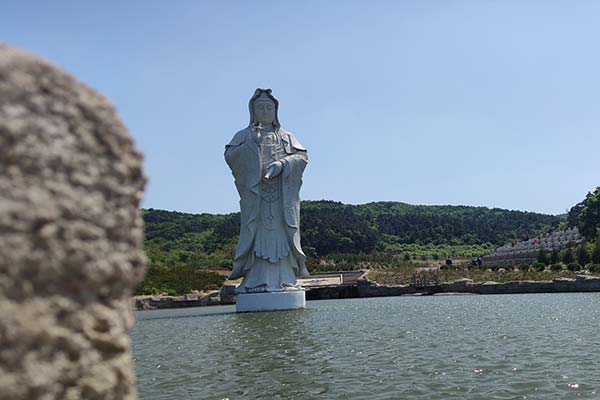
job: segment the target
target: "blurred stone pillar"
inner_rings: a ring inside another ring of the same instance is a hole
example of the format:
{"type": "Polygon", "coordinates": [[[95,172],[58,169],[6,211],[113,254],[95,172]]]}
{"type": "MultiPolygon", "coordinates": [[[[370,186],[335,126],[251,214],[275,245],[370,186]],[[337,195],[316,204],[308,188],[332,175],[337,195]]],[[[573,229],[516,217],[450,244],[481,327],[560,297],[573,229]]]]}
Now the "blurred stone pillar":
{"type": "Polygon", "coordinates": [[[143,231],[139,208],[145,181],[142,171],[142,158],[112,105],[104,97],[60,69],[37,57],[0,44],[0,400],[41,399],[136,399],[128,335],[133,323],[130,298],[132,290],[143,278],[146,262],[142,252],[143,231]]]}

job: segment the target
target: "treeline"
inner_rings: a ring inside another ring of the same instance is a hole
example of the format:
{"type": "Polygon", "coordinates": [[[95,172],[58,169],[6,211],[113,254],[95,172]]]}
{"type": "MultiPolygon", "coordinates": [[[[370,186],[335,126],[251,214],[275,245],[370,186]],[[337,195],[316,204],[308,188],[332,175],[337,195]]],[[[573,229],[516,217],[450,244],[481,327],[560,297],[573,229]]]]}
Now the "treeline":
{"type": "Polygon", "coordinates": [[[546,251],[540,251],[537,258],[537,265],[540,269],[543,266],[555,266],[555,268],[560,268],[572,270],[592,269],[592,272],[599,272],[597,265],[600,265],[600,236],[593,241],[587,241],[575,246],[560,250],[546,251]],[[587,268],[592,264],[593,268],[587,268]]]}
{"type": "Polygon", "coordinates": [[[586,241],[576,246],[568,247],[560,251],[555,250],[551,252],[542,251],[538,254],[537,267],[542,270],[545,266],[555,270],[567,269],[571,271],[577,271],[583,269],[587,270],[593,273],[600,273],[600,186],[593,192],[588,192],[585,199],[571,208],[567,215],[567,225],[571,227],[578,227],[580,233],[585,237],[586,241]]]}
{"type": "MultiPolygon", "coordinates": [[[[338,254],[406,253],[411,257],[441,257],[452,253],[457,256],[473,256],[511,240],[522,240],[557,226],[562,221],[559,217],[534,213],[479,207],[455,206],[415,206],[397,202],[382,202],[359,205],[348,205],[331,201],[304,201],[302,205],[301,218],[302,246],[309,257],[316,258],[338,254]],[[465,254],[458,254],[452,249],[465,249],[465,254]]],[[[239,213],[222,215],[204,214],[191,214],[149,209],[142,212],[146,230],[145,243],[146,252],[153,264],[170,266],[181,265],[214,268],[226,268],[230,266],[239,232],[239,213]]]]}
{"type": "Polygon", "coordinates": [[[585,199],[571,208],[567,216],[568,225],[572,227],[578,227],[580,233],[589,240],[592,240],[600,236],[600,187],[597,187],[594,192],[588,192],[585,199]]]}
{"type": "MultiPolygon", "coordinates": [[[[360,205],[348,205],[332,201],[306,201],[302,203],[301,219],[302,245],[309,258],[308,265],[310,271],[315,272],[333,269],[356,269],[371,265],[386,268],[394,268],[417,261],[442,259],[446,256],[470,258],[485,254],[495,247],[513,240],[525,240],[546,232],[576,225],[589,241],[577,247],[549,254],[542,253],[536,268],[567,268],[571,270],[597,263],[600,256],[600,243],[597,231],[600,224],[600,188],[588,194],[585,200],[573,207],[568,215],[556,216],[494,208],[461,206],[416,206],[398,202],[379,202],[360,205]]],[[[184,292],[191,290],[203,290],[214,289],[222,284],[224,277],[208,269],[230,269],[239,232],[239,212],[223,215],[185,213],[148,209],[143,211],[145,226],[145,251],[150,260],[150,270],[137,293],[184,292]]]]}
{"type": "Polygon", "coordinates": [[[439,264],[448,256],[460,258],[474,258],[488,253],[495,247],[491,244],[473,245],[433,245],[403,244],[398,247],[400,251],[384,252],[375,251],[369,254],[337,253],[318,258],[308,258],[307,263],[308,270],[312,273],[335,271],[351,271],[369,269],[373,270],[395,268],[402,266],[421,267],[439,264]]]}
{"type": "Polygon", "coordinates": [[[523,240],[538,234],[542,231],[556,228],[561,221],[560,217],[535,213],[482,207],[458,206],[418,206],[397,202],[379,202],[360,205],[348,205],[331,201],[307,201],[302,204],[302,236],[304,249],[314,256],[321,256],[333,253],[369,253],[373,251],[394,252],[402,251],[402,245],[408,244],[427,245],[478,245],[485,244],[500,245],[512,240],[523,240]]]}

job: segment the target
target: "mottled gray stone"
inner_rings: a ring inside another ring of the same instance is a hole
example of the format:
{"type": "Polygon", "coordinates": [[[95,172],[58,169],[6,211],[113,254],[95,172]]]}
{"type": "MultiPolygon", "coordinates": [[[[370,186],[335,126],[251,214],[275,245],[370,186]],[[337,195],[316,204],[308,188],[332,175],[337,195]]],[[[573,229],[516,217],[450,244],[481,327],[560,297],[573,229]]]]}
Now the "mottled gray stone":
{"type": "Polygon", "coordinates": [[[234,304],[236,300],[236,292],[235,290],[236,286],[234,285],[225,285],[221,288],[220,293],[220,298],[221,304],[234,304]]]}
{"type": "Polygon", "coordinates": [[[374,297],[397,296],[411,294],[418,292],[413,286],[407,285],[400,285],[392,286],[380,285],[374,282],[372,282],[366,279],[362,279],[357,281],[357,285],[358,297],[374,297]]]}
{"type": "Polygon", "coordinates": [[[452,282],[442,283],[442,292],[467,292],[472,291],[473,283],[472,279],[463,278],[452,282]]]}
{"type": "Polygon", "coordinates": [[[46,61],[8,46],[0,45],[0,391],[0,399],[134,399],[135,394],[128,335],[133,323],[130,301],[131,290],[143,279],[145,260],[142,251],[143,232],[139,207],[145,180],[142,174],[142,159],[115,110],[106,98],[46,61]]]}

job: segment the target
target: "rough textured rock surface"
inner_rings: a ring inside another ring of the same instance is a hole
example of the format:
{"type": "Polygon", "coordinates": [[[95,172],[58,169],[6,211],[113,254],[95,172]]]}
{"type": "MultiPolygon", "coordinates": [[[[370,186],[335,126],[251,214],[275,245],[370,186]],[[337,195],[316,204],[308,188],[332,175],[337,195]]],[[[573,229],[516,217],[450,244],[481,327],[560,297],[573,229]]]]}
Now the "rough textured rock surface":
{"type": "Polygon", "coordinates": [[[204,294],[188,294],[181,296],[135,296],[133,303],[133,307],[138,310],[164,309],[171,308],[195,307],[228,304],[232,304],[221,300],[219,291],[215,291],[204,294]]]}
{"type": "Polygon", "coordinates": [[[221,304],[235,304],[236,299],[235,286],[236,285],[225,285],[221,288],[220,293],[220,298],[221,304]]]}
{"type": "Polygon", "coordinates": [[[145,263],[142,248],[143,233],[139,207],[145,180],[142,174],[142,159],[111,104],[102,96],[59,69],[37,57],[0,44],[0,399],[131,399],[136,398],[129,346],[128,334],[133,322],[130,300],[131,290],[143,278],[145,263]]]}

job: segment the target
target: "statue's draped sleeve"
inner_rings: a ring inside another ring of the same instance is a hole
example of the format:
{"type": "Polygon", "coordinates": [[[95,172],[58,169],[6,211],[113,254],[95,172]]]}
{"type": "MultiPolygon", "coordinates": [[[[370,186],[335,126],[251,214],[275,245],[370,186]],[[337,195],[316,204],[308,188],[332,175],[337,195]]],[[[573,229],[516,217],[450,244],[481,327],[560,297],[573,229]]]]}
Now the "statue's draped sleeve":
{"type": "Polygon", "coordinates": [[[261,170],[258,148],[254,141],[250,139],[252,132],[248,127],[235,135],[225,150],[225,159],[235,178],[235,184],[240,197],[241,222],[240,231],[240,237],[236,249],[233,268],[230,278],[235,279],[244,275],[244,270],[251,252],[252,245],[256,230],[256,219],[259,207],[259,186],[261,178],[260,174],[261,170]]]}
{"type": "Polygon", "coordinates": [[[293,134],[285,132],[282,135],[285,142],[287,139],[286,150],[287,156],[282,160],[284,167],[281,174],[282,178],[283,196],[283,206],[288,232],[288,237],[291,244],[292,251],[298,265],[298,271],[296,271],[299,276],[309,276],[305,263],[306,257],[301,248],[300,231],[300,199],[299,194],[302,183],[302,176],[308,161],[306,149],[297,141],[293,134]]]}
{"type": "MultiPolygon", "coordinates": [[[[253,243],[256,232],[256,227],[260,198],[261,167],[258,147],[251,138],[252,132],[250,128],[246,128],[235,135],[225,150],[225,158],[235,178],[235,184],[240,197],[241,220],[240,237],[236,250],[232,272],[229,279],[236,279],[245,275],[246,269],[252,267],[253,257],[253,243]]],[[[298,268],[296,272],[298,276],[307,276],[308,272],[305,265],[305,256],[301,248],[299,227],[300,223],[300,202],[299,193],[302,182],[302,174],[308,162],[306,150],[293,135],[280,129],[281,136],[286,150],[286,156],[281,160],[284,166],[281,174],[282,184],[283,217],[286,224],[288,240],[298,268]]]]}

